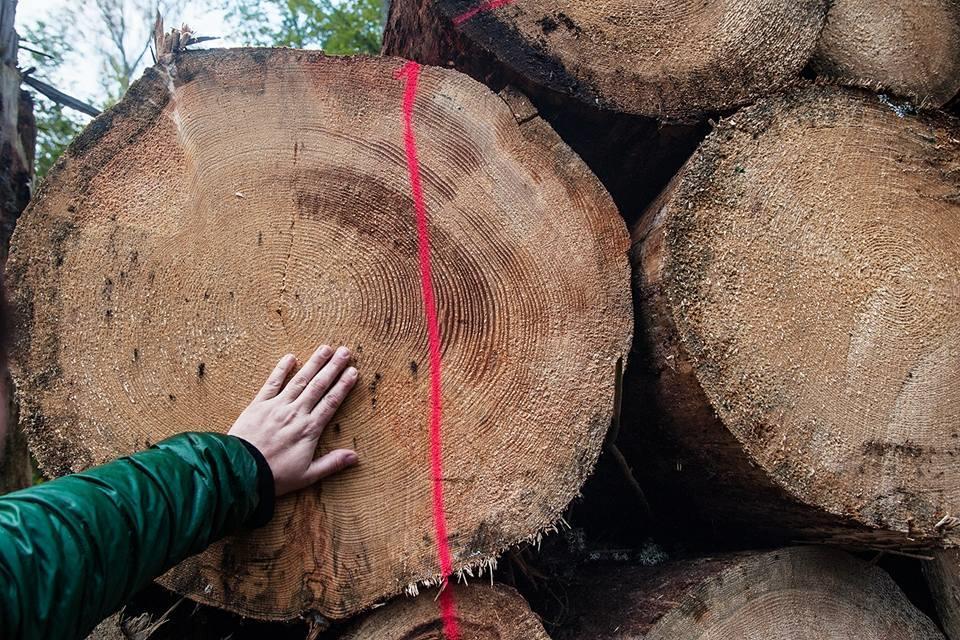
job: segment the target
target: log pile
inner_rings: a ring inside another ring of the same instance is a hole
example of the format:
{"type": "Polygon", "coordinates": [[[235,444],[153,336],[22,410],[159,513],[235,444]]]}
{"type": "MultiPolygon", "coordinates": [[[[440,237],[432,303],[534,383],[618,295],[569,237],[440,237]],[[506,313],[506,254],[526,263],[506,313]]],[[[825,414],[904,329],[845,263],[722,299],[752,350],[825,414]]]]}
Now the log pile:
{"type": "Polygon", "coordinates": [[[337,58],[285,48],[171,52],[77,140],[47,180],[16,231],[9,269],[22,327],[15,360],[24,421],[39,464],[53,476],[86,467],[190,428],[226,429],[277,354],[327,341],[352,345],[363,380],[322,440],[322,450],[349,444],[360,451],[361,466],[282,502],[269,527],[232,538],[169,572],[160,583],[196,601],[260,620],[305,620],[303,633],[326,638],[451,638],[446,598],[454,600],[462,637],[584,639],[801,638],[956,638],[960,523],[960,122],[947,111],[958,92],[956,3],[752,0],[748,2],[393,0],[380,57],[337,58]],[[428,340],[420,280],[410,148],[422,178],[442,344],[445,513],[455,575],[443,575],[431,513],[428,340]],[[485,572],[506,586],[453,585],[485,572]]]}

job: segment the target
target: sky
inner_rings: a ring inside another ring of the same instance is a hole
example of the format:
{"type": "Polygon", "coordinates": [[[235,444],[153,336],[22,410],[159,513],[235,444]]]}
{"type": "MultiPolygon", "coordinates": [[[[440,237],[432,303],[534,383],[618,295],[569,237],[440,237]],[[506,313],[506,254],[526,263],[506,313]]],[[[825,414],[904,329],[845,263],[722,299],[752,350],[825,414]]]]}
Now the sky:
{"type": "MultiPolygon", "coordinates": [[[[74,45],[78,50],[77,54],[66,61],[59,77],[48,78],[58,88],[83,100],[98,102],[102,92],[98,77],[100,70],[100,61],[96,60],[88,38],[97,31],[77,26],[78,36],[74,45]]],[[[229,40],[229,30],[222,9],[210,8],[216,3],[209,0],[185,0],[183,10],[177,15],[164,16],[166,28],[183,23],[188,24],[197,35],[220,35],[224,40],[214,41],[209,46],[229,46],[237,44],[229,40]]],[[[23,32],[24,25],[40,20],[55,21],[57,14],[67,8],[83,8],[87,15],[91,15],[91,2],[87,0],[18,0],[16,22],[19,32],[23,32]]],[[[42,43],[26,45],[42,50],[42,43]]],[[[145,25],[142,30],[145,35],[151,25],[145,25]]],[[[149,52],[146,57],[150,63],[149,52]]]]}

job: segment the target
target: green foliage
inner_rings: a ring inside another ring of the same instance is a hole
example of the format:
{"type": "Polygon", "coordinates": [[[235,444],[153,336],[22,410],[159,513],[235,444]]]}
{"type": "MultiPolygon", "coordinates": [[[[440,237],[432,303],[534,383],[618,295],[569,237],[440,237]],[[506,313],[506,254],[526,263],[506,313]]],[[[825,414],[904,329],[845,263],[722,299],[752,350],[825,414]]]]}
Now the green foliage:
{"type": "MultiPolygon", "coordinates": [[[[37,135],[35,170],[37,178],[42,178],[52,166],[70,142],[83,128],[88,118],[63,108],[40,94],[34,93],[34,116],[36,121],[37,135]]],[[[34,74],[43,79],[55,75],[67,56],[72,52],[66,33],[69,24],[53,25],[41,20],[25,28],[22,37],[28,47],[36,51],[20,50],[20,67],[25,68],[36,67],[34,74]]]]}
{"type": "Polygon", "coordinates": [[[377,53],[381,45],[383,0],[225,0],[226,15],[236,32],[236,36],[247,46],[285,46],[299,48],[319,47],[330,54],[377,53]]]}

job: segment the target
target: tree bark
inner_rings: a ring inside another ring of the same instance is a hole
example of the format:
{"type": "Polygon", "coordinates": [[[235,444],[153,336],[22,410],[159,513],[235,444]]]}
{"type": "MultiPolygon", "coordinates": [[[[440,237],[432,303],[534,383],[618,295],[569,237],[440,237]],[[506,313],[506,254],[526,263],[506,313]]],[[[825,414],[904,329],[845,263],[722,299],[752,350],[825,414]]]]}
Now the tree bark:
{"type": "Polygon", "coordinates": [[[838,550],[815,547],[790,547],[768,552],[751,552],[677,561],[658,566],[599,565],[578,575],[578,583],[568,595],[577,615],[563,631],[554,634],[555,640],[700,640],[704,639],[823,640],[943,640],[934,623],[909,602],[888,574],[881,569],[838,550]]]}
{"type": "Polygon", "coordinates": [[[825,20],[826,1],[808,0],[787,3],[764,0],[711,2],[707,7],[647,0],[640,2],[609,0],[600,3],[564,0],[487,3],[459,0],[393,0],[384,38],[384,51],[433,64],[451,63],[459,69],[497,74],[504,68],[537,86],[603,109],[666,119],[698,119],[706,114],[733,109],[782,88],[797,78],[812,53],[825,20]]]}
{"type": "Polygon", "coordinates": [[[960,217],[955,163],[960,147],[959,121],[933,113],[912,115],[869,94],[813,86],[756,105],[720,123],[633,231],[634,286],[639,328],[632,368],[626,384],[623,447],[660,493],[660,507],[681,516],[692,511],[703,526],[725,531],[738,540],[774,533],[781,539],[805,538],[877,546],[956,545],[960,540],[946,516],[960,512],[958,397],[953,391],[960,382],[960,217]]]}
{"type": "Polygon", "coordinates": [[[362,379],[323,438],[319,449],[355,448],[362,464],[316,487],[281,500],[271,525],[213,548],[165,576],[164,583],[193,598],[254,617],[283,620],[303,614],[342,619],[438,574],[431,468],[430,406],[431,368],[422,294],[420,245],[406,155],[404,104],[412,104],[413,132],[430,232],[430,256],[442,352],[442,457],[446,520],[454,570],[483,566],[507,547],[552,525],[591,472],[612,416],[616,366],[630,346],[631,326],[627,229],[599,182],[545,123],[511,97],[509,103],[457,72],[422,67],[413,103],[396,59],[326,57],[316,52],[244,49],[184,53],[167,67],[154,68],[113,108],[97,118],[67,151],[18,227],[10,260],[23,335],[17,344],[16,372],[34,453],[45,471],[57,475],[101,462],[181,431],[228,428],[285,351],[305,358],[321,341],[352,346],[362,379]]]}
{"type": "MultiPolygon", "coordinates": [[[[540,620],[533,614],[521,595],[509,587],[477,584],[471,586],[457,585],[454,589],[458,627],[462,638],[473,640],[549,640],[540,620]]],[[[443,623],[438,607],[436,593],[428,592],[413,598],[402,598],[374,611],[338,638],[342,640],[419,640],[427,638],[444,638],[443,623]]]]}
{"type": "MultiPolygon", "coordinates": [[[[31,189],[36,131],[32,113],[32,103],[29,94],[20,90],[20,76],[17,66],[17,36],[14,30],[16,0],[0,0],[0,270],[5,266],[10,237],[17,220],[29,201],[31,189]]],[[[32,481],[32,470],[25,437],[17,424],[16,411],[9,376],[3,375],[0,384],[7,385],[8,413],[10,419],[6,429],[6,443],[0,443],[0,494],[28,486],[32,481]]]]}
{"type": "Polygon", "coordinates": [[[941,107],[960,93],[960,4],[952,0],[926,0],[922,2],[901,2],[897,0],[836,0],[830,7],[825,28],[812,61],[812,67],[818,74],[849,84],[887,91],[897,95],[909,97],[927,106],[941,107]]]}

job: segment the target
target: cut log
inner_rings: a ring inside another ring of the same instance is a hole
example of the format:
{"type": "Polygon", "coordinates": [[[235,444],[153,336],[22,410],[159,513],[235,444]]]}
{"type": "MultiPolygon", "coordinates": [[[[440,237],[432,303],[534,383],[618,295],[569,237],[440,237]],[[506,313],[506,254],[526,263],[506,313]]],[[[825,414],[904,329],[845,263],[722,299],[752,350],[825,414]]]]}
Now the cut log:
{"type": "Polygon", "coordinates": [[[954,0],[929,0],[906,2],[898,0],[835,0],[830,7],[823,33],[812,61],[812,67],[818,74],[850,84],[883,89],[896,94],[913,98],[927,105],[937,107],[944,105],[960,92],[960,4],[954,0]]]}
{"type": "Polygon", "coordinates": [[[384,35],[384,51],[435,65],[451,63],[478,76],[501,73],[501,69],[532,84],[610,110],[673,119],[687,119],[736,107],[784,87],[798,76],[814,50],[825,19],[827,3],[823,0],[784,2],[777,0],[715,0],[704,3],[670,3],[659,0],[589,2],[574,0],[482,2],[478,0],[393,0],[384,35]]]}
{"type": "Polygon", "coordinates": [[[770,552],[737,554],[675,562],[655,567],[601,565],[580,575],[580,583],[568,596],[579,614],[564,631],[553,634],[557,640],[851,640],[943,640],[943,636],[929,618],[913,606],[885,571],[838,550],[813,547],[791,547],[770,552]]]}
{"type": "MultiPolygon", "coordinates": [[[[482,585],[458,586],[454,590],[458,625],[462,640],[550,640],[541,623],[518,592],[508,587],[498,585],[494,587],[482,585]]],[[[372,613],[342,636],[340,640],[446,640],[435,593],[429,591],[414,598],[401,598],[372,613]]]]}
{"type": "Polygon", "coordinates": [[[949,640],[960,640],[960,551],[954,549],[933,551],[934,559],[923,563],[923,567],[939,618],[942,627],[949,640]]]}
{"type": "MultiPolygon", "coordinates": [[[[169,573],[163,583],[200,601],[258,618],[291,618],[307,611],[342,619],[400,592],[409,584],[438,577],[430,463],[428,339],[421,292],[417,229],[405,155],[403,60],[325,57],[317,52],[243,49],[184,53],[170,67],[151,68],[120,103],[95,120],[73,144],[21,221],[10,258],[23,336],[17,343],[16,373],[33,450],[44,470],[55,475],[82,469],[185,430],[227,430],[284,351],[305,358],[319,342],[351,346],[362,378],[321,441],[320,452],[343,446],[357,448],[362,463],[316,487],[280,501],[270,526],[215,547],[169,573]]],[[[456,570],[486,563],[500,551],[555,522],[593,467],[612,414],[616,364],[629,348],[632,324],[626,227],[596,178],[538,117],[516,117],[505,101],[462,74],[423,67],[414,104],[413,125],[429,221],[433,278],[442,344],[443,462],[449,543],[456,570]]]]}
{"type": "Polygon", "coordinates": [[[638,349],[651,364],[633,368],[625,390],[624,444],[640,471],[648,470],[660,486],[679,486],[664,504],[698,513],[741,538],[769,528],[787,536],[884,546],[959,544],[960,536],[943,518],[960,512],[960,331],[960,121],[936,114],[909,115],[865,92],[811,86],[744,110],[720,123],[634,230],[635,297],[638,313],[638,349]],[[671,452],[647,452],[645,419],[652,411],[671,452]]]}

